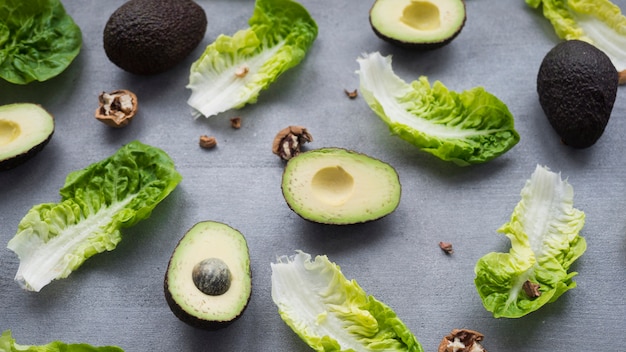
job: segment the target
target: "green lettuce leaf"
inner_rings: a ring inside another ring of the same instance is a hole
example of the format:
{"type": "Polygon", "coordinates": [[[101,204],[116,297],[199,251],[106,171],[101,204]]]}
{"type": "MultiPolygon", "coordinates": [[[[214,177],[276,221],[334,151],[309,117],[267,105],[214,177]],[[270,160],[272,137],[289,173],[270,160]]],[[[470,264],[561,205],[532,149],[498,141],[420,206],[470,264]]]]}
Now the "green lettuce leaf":
{"type": "Polygon", "coordinates": [[[88,258],[95,254],[113,250],[121,240],[120,228],[132,226],[140,220],[148,218],[153,210],[177,185],[183,177],[175,170],[174,163],[165,152],[157,148],[134,141],[122,147],[113,155],[82,170],[71,172],[66,178],[65,184],[60,191],[61,199],[60,203],[47,203],[36,205],[30,209],[18,225],[17,234],[8,242],[8,248],[18,255],[20,262],[15,279],[22,288],[33,291],[38,291],[53,280],[65,278],[88,258]]]}
{"type": "Polygon", "coordinates": [[[305,342],[316,351],[404,351],[423,352],[422,347],[408,328],[397,316],[391,308],[365,292],[355,280],[347,280],[337,264],[330,262],[326,256],[317,256],[313,262],[310,255],[298,250],[294,256],[281,256],[276,263],[272,263],[272,297],[284,322],[305,342]]]}
{"type": "Polygon", "coordinates": [[[83,343],[75,344],[69,344],[59,341],[54,341],[47,344],[38,346],[30,345],[21,345],[16,343],[11,334],[11,330],[5,330],[0,337],[0,352],[124,352],[121,348],[114,346],[106,346],[98,347],[83,343]]]}
{"type": "Polygon", "coordinates": [[[261,91],[267,88],[285,71],[301,62],[309,48],[317,36],[318,30],[317,25],[305,8],[298,3],[290,0],[257,0],[253,14],[249,21],[249,28],[239,31],[232,36],[221,35],[207,47],[201,56],[191,67],[188,87],[192,91],[187,103],[194,109],[194,116],[210,117],[233,108],[240,108],[249,103],[255,103],[261,91]]]}
{"type": "Polygon", "coordinates": [[[82,34],[80,29],[67,13],[59,0],[4,0],[0,8],[0,64],[0,77],[12,83],[24,85],[33,81],[45,81],[56,76],[65,70],[79,53],[82,45],[82,34]]]}
{"type": "Polygon", "coordinates": [[[541,5],[544,17],[550,21],[558,37],[565,40],[578,39],[594,45],[607,54],[611,59],[618,71],[626,70],[626,18],[621,12],[620,8],[608,0],[525,0],[530,7],[538,9],[541,5]]]}
{"type": "Polygon", "coordinates": [[[361,94],[372,110],[388,125],[391,132],[421,149],[445,161],[451,161],[461,166],[486,162],[502,155],[518,143],[520,136],[514,128],[514,119],[507,106],[497,98],[480,87],[458,93],[447,89],[441,82],[437,81],[431,86],[426,76],[421,76],[418,80],[408,84],[394,74],[391,63],[391,56],[383,57],[380,53],[376,52],[358,58],[361,94]]]}
{"type": "Polygon", "coordinates": [[[562,180],[559,174],[550,171],[544,167],[538,166],[520,193],[522,198],[515,208],[510,220],[498,230],[510,239],[511,245],[509,253],[492,252],[479,259],[475,267],[475,285],[485,308],[496,317],[518,318],[536,310],[547,304],[553,302],[564,293],[577,285],[572,279],[577,273],[568,271],[573,262],[586,251],[586,240],[578,234],[584,225],[585,213],[573,207],[573,187],[566,181],[562,180]],[[524,288],[525,284],[537,288],[538,294],[524,288]]]}

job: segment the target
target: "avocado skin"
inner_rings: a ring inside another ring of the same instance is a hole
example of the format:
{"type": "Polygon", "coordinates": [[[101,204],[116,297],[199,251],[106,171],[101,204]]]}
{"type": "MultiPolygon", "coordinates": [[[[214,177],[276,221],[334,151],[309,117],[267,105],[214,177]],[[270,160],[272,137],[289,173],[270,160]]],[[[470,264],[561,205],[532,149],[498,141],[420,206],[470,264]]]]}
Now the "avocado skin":
{"type": "Polygon", "coordinates": [[[115,10],[106,23],[103,33],[103,41],[105,53],[111,62],[128,72],[140,75],[149,75],[164,72],[179,63],[193,51],[203,39],[207,26],[207,21],[205,12],[198,4],[191,0],[130,0],[115,10]]]}
{"type": "Polygon", "coordinates": [[[549,122],[560,137],[564,144],[576,148],[587,148],[596,143],[603,133],[609,120],[616,97],[618,85],[618,72],[606,54],[591,44],[578,40],[569,40],[558,44],[546,54],[541,64],[537,78],[537,88],[540,104],[549,122]]]}

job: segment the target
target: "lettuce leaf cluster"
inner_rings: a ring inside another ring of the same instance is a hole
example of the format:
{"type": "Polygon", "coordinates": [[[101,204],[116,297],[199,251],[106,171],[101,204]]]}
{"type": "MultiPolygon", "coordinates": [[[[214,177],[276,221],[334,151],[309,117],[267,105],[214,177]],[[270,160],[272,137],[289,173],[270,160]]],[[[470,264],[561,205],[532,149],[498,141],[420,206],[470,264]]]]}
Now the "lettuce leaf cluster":
{"type": "Polygon", "coordinates": [[[400,351],[423,352],[421,345],[406,325],[402,322],[391,308],[365,292],[356,281],[346,279],[337,264],[330,262],[326,256],[318,256],[312,261],[310,255],[298,250],[295,256],[281,256],[276,263],[272,263],[272,297],[284,322],[305,342],[316,351],[400,351]]]}
{"type": "Polygon", "coordinates": [[[391,132],[421,149],[443,160],[462,166],[487,162],[505,153],[518,143],[520,137],[514,126],[514,118],[504,103],[480,86],[460,93],[449,90],[438,80],[432,86],[424,75],[409,85],[393,73],[390,56],[383,57],[380,53],[376,52],[358,58],[361,94],[370,107],[388,126],[391,132]]]}
{"type": "Polygon", "coordinates": [[[82,33],[79,27],[67,13],[59,0],[4,0],[0,8],[0,64],[0,77],[11,83],[24,85],[34,81],[46,81],[56,76],[65,70],[79,53],[82,46],[82,33]]]}
{"type": "Polygon", "coordinates": [[[176,170],[173,162],[164,150],[134,141],[124,146],[111,156],[101,161],[67,175],[65,185],[60,189],[61,201],[57,203],[45,203],[33,206],[19,223],[17,233],[8,243],[8,248],[18,255],[20,262],[15,279],[22,288],[32,291],[39,291],[54,279],[65,278],[88,258],[98,253],[113,250],[122,239],[120,228],[131,226],[141,220],[148,218],[157,204],[173,191],[182,178],[176,170]]]}
{"type": "Polygon", "coordinates": [[[192,91],[187,103],[193,108],[194,116],[202,116],[209,117],[234,108],[240,108],[247,104],[255,103],[261,91],[268,88],[282,73],[295,66],[303,60],[308,50],[317,36],[318,31],[317,24],[303,6],[291,0],[257,0],[253,14],[249,20],[249,28],[236,32],[233,36],[221,35],[207,47],[199,59],[191,65],[188,88],[192,91]]]}
{"type": "Polygon", "coordinates": [[[44,345],[25,345],[17,344],[13,338],[10,330],[5,330],[0,336],[0,351],[3,352],[123,352],[123,350],[116,346],[103,346],[99,347],[83,343],[70,344],[59,341],[54,341],[44,345]]]}
{"type": "Polygon", "coordinates": [[[543,16],[550,21],[558,37],[565,40],[575,39],[585,41],[596,46],[610,57],[614,65],[618,71],[626,70],[626,18],[621,12],[620,8],[609,0],[525,0],[528,5],[533,8],[542,7],[543,16]]]}
{"type": "Polygon", "coordinates": [[[513,211],[510,221],[497,230],[510,238],[511,246],[509,253],[492,252],[479,259],[475,267],[475,285],[485,308],[496,317],[517,318],[537,310],[546,304],[553,302],[564,293],[577,285],[572,279],[578,272],[569,272],[571,265],[586,251],[586,240],[578,234],[584,225],[585,216],[584,212],[573,207],[573,188],[568,182],[561,179],[560,175],[538,165],[536,169],[521,191],[522,198],[513,211]],[[524,289],[525,285],[537,288],[537,293],[524,289]]]}

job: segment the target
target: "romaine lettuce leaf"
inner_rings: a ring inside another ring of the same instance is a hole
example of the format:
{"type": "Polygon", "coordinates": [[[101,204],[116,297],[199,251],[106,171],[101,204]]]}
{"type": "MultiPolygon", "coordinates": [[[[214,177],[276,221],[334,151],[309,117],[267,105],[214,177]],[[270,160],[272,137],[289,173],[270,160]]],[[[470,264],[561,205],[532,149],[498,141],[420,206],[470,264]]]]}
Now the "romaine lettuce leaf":
{"type": "Polygon", "coordinates": [[[418,81],[408,84],[394,74],[391,63],[391,56],[383,57],[380,53],[376,52],[358,58],[361,94],[372,110],[388,125],[391,132],[421,149],[436,156],[442,160],[451,161],[461,166],[486,162],[506,152],[519,142],[520,136],[514,128],[514,119],[507,106],[497,98],[479,86],[460,93],[448,90],[441,82],[437,81],[431,86],[426,76],[421,76],[418,81]]]}
{"type": "Polygon", "coordinates": [[[267,88],[285,71],[301,62],[309,48],[317,36],[318,30],[317,25],[305,8],[298,3],[290,0],[257,0],[253,14],[249,21],[249,28],[237,32],[232,36],[221,35],[207,47],[201,56],[191,67],[188,87],[192,92],[187,102],[194,109],[194,116],[202,116],[209,117],[234,108],[240,108],[249,103],[255,103],[261,91],[267,88]]]}
{"type": "Polygon", "coordinates": [[[626,18],[621,12],[620,8],[609,0],[525,0],[530,7],[537,8],[541,5],[544,17],[550,21],[558,37],[566,40],[577,39],[593,44],[608,55],[618,71],[626,70],[626,18]]]}
{"type": "Polygon", "coordinates": [[[578,234],[584,225],[585,213],[573,207],[573,187],[566,181],[562,180],[559,174],[550,171],[544,167],[538,166],[521,191],[521,200],[516,206],[509,222],[502,226],[498,231],[506,235],[511,240],[511,247],[509,253],[492,252],[479,259],[475,267],[475,285],[485,308],[496,317],[518,318],[538,309],[546,304],[553,302],[564,293],[577,285],[572,279],[577,273],[568,271],[573,262],[586,251],[586,240],[578,234]],[[539,291],[533,293],[533,287],[539,291]]]}
{"type": "Polygon", "coordinates": [[[33,81],[45,81],[56,76],[65,70],[78,54],[82,45],[82,34],[80,29],[67,13],[59,0],[4,0],[0,8],[0,64],[0,77],[12,83],[24,85],[33,81]]]}
{"type": "Polygon", "coordinates": [[[161,201],[175,188],[182,178],[176,170],[173,162],[165,152],[157,148],[134,141],[119,149],[115,154],[82,170],[71,172],[66,178],[65,184],[60,191],[61,199],[60,203],[45,203],[33,206],[18,225],[17,234],[8,242],[8,248],[18,255],[20,262],[15,279],[22,288],[33,291],[39,291],[54,279],[65,278],[91,256],[101,252],[113,250],[121,240],[120,228],[132,226],[140,220],[148,218],[155,207],[161,201]]]}
{"type": "Polygon", "coordinates": [[[32,345],[21,345],[16,343],[11,334],[11,330],[5,330],[0,337],[0,352],[123,352],[123,350],[116,346],[106,346],[98,347],[83,343],[75,344],[69,344],[59,341],[54,341],[47,344],[38,346],[32,345]]]}
{"type": "Polygon", "coordinates": [[[305,342],[316,351],[404,351],[423,352],[422,347],[409,329],[397,316],[391,308],[365,292],[355,280],[347,280],[337,264],[330,262],[326,256],[317,256],[313,262],[310,255],[298,250],[295,256],[280,256],[277,262],[271,264],[272,272],[272,297],[284,322],[305,342]]]}

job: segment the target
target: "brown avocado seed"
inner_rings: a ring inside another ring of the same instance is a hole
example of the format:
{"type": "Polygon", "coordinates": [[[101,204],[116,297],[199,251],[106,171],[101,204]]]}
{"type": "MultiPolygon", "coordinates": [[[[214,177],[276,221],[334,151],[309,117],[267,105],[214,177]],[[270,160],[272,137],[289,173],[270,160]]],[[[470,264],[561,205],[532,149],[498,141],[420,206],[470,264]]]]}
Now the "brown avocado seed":
{"type": "Polygon", "coordinates": [[[103,92],[99,95],[99,106],[95,113],[96,119],[111,127],[118,128],[124,127],[128,125],[137,112],[138,108],[138,104],[136,95],[130,91],[126,90],[116,90],[109,93],[103,92]]]}

